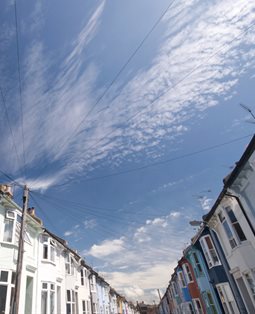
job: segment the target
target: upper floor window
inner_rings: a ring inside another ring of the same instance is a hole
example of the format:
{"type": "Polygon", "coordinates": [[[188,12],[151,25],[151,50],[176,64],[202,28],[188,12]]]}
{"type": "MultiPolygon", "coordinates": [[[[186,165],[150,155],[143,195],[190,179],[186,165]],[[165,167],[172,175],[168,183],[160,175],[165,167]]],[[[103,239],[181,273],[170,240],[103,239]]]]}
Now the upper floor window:
{"type": "Polygon", "coordinates": [[[179,271],[178,274],[179,282],[181,287],[186,287],[186,285],[182,271],[179,271]]]}
{"type": "Polygon", "coordinates": [[[191,272],[190,268],[188,264],[184,264],[183,267],[187,280],[188,283],[193,281],[192,273],[191,272]]]}
{"type": "Polygon", "coordinates": [[[228,215],[230,221],[235,232],[237,236],[239,241],[241,242],[247,240],[245,235],[233,211],[230,207],[226,207],[225,209],[228,215]]]}
{"type": "Polygon", "coordinates": [[[236,247],[238,243],[239,243],[246,240],[246,237],[235,215],[233,211],[230,207],[225,207],[224,211],[220,212],[218,216],[222,224],[229,241],[230,245],[232,249],[236,247]]]}
{"type": "Polygon", "coordinates": [[[65,259],[65,265],[66,273],[70,275],[74,275],[74,261],[72,257],[71,258],[70,254],[67,253],[65,259]]]}
{"type": "Polygon", "coordinates": [[[200,239],[200,243],[204,254],[209,268],[219,265],[220,265],[220,261],[218,255],[216,251],[213,243],[210,236],[208,234],[200,239]]]}
{"type": "Polygon", "coordinates": [[[54,263],[55,262],[56,248],[56,243],[53,239],[49,237],[44,235],[43,238],[43,258],[44,260],[48,260],[54,263]]]}
{"type": "Polygon", "coordinates": [[[174,295],[177,296],[178,295],[177,286],[176,288],[176,283],[174,282],[172,282],[172,290],[174,295]]]}
{"type": "Polygon", "coordinates": [[[222,212],[220,213],[218,214],[220,215],[218,215],[224,229],[229,241],[230,245],[232,249],[237,246],[237,244],[232,231],[226,219],[226,218],[222,212]]]}
{"type": "Polygon", "coordinates": [[[7,210],[5,214],[4,224],[3,237],[3,242],[14,243],[15,236],[15,232],[16,228],[15,228],[17,220],[20,224],[21,219],[22,218],[13,211],[9,210],[7,210]]]}
{"type": "Polygon", "coordinates": [[[200,276],[203,272],[202,267],[200,263],[196,252],[194,252],[192,253],[195,264],[195,269],[197,273],[197,276],[200,276]]]}

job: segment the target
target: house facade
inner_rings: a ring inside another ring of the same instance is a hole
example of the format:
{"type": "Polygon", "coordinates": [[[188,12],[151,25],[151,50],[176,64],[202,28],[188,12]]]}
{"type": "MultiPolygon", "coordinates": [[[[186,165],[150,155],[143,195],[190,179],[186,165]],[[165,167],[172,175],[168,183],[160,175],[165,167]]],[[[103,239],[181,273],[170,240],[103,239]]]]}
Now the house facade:
{"type": "MultiPolygon", "coordinates": [[[[68,247],[67,242],[44,228],[40,219],[35,216],[34,210],[29,210],[25,217],[25,231],[24,242],[23,265],[20,276],[21,280],[21,284],[20,295],[18,305],[19,313],[30,314],[120,314],[136,314],[135,308],[129,302],[121,303],[121,313],[118,307],[118,295],[103,278],[90,267],[86,263],[77,252],[68,247]]],[[[15,290],[15,283],[18,254],[19,239],[21,227],[21,220],[22,210],[12,199],[12,195],[7,185],[0,185],[0,313],[13,313],[13,306],[15,290]]]]}
{"type": "Polygon", "coordinates": [[[229,271],[233,278],[237,286],[246,309],[247,313],[255,313],[255,222],[254,217],[255,199],[255,155],[254,151],[255,147],[254,139],[247,148],[245,152],[233,171],[224,181],[224,187],[211,211],[205,216],[205,220],[211,229],[215,231],[219,240],[229,267],[229,271]]]}
{"type": "Polygon", "coordinates": [[[184,250],[183,255],[172,275],[167,289],[171,292],[169,305],[170,313],[186,313],[189,309],[190,313],[202,313],[202,309],[206,313],[214,314],[219,313],[235,314],[242,313],[255,313],[255,135],[251,141],[230,175],[225,178],[223,188],[216,201],[207,215],[203,216],[198,233],[191,239],[191,245],[184,250]],[[195,297],[194,290],[190,284],[194,274],[205,308],[200,309],[195,307],[193,301],[195,297]],[[188,268],[185,264],[185,259],[189,262],[188,268]],[[192,300],[193,309],[190,300],[192,300]]]}

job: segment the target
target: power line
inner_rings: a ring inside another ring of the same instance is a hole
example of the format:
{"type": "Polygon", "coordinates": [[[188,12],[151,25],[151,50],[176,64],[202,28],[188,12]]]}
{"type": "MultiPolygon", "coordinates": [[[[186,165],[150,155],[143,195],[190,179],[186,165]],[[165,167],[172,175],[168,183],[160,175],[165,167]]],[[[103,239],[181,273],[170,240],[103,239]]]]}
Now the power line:
{"type": "MultiPolygon", "coordinates": [[[[39,207],[39,209],[44,216],[51,226],[51,227],[55,229],[56,228],[56,224],[55,226],[49,217],[46,213],[46,211],[44,211],[39,203],[36,199],[34,195],[35,194],[30,191],[30,196],[31,198],[35,204],[38,209],[39,207]]],[[[59,228],[58,231],[60,233],[61,233],[59,228]]]]}
{"type": "Polygon", "coordinates": [[[85,182],[112,177],[117,176],[128,173],[140,171],[149,168],[157,166],[175,161],[193,156],[209,151],[237,142],[249,137],[250,137],[254,134],[249,134],[242,137],[236,138],[232,140],[219,144],[218,144],[208,147],[192,152],[175,157],[156,162],[152,163],[142,166],[129,169],[109,174],[86,179],[81,181],[85,182]]]}
{"type": "MultiPolygon", "coordinates": [[[[198,69],[212,58],[216,56],[226,45],[230,45],[232,42],[236,41],[239,37],[244,35],[246,33],[253,27],[254,27],[255,23],[253,23],[243,31],[241,32],[230,41],[226,44],[226,43],[223,44],[213,53],[204,61],[200,63],[194,67],[185,75],[174,84],[170,86],[151,101],[146,108],[141,109],[131,116],[126,120],[126,123],[130,122],[133,119],[141,114],[146,110],[148,110],[148,106],[150,106],[154,104],[154,103],[165,95],[184,81],[198,69]]],[[[94,144],[90,145],[87,149],[87,151],[89,151],[94,148],[102,141],[107,137],[116,131],[115,130],[114,128],[109,132],[107,133],[94,144]]],[[[228,51],[231,47],[227,49],[228,51]]]]}
{"type": "Polygon", "coordinates": [[[22,93],[21,80],[20,61],[20,52],[19,43],[18,28],[17,9],[16,0],[14,0],[14,5],[15,19],[16,39],[16,46],[17,60],[18,72],[19,92],[20,106],[21,118],[21,130],[22,144],[23,152],[24,172],[24,177],[26,177],[26,160],[24,142],[24,125],[23,116],[24,118],[23,111],[23,102],[22,93]]]}
{"type": "Polygon", "coordinates": [[[10,180],[11,180],[11,182],[15,183],[17,185],[22,188],[24,187],[24,185],[18,182],[13,178],[2,170],[0,168],[0,173],[10,180]]]}
{"type": "Polygon", "coordinates": [[[13,145],[16,155],[18,163],[19,165],[20,163],[20,171],[22,167],[21,168],[21,163],[19,162],[21,162],[20,158],[18,154],[17,148],[14,137],[13,131],[11,125],[9,116],[6,104],[5,98],[3,92],[2,88],[0,85],[0,90],[1,94],[2,102],[4,106],[5,112],[6,117],[7,121],[10,131],[12,137],[13,145]]]}
{"type": "Polygon", "coordinates": [[[79,130],[82,125],[87,119],[89,115],[93,112],[96,107],[107,93],[116,81],[127,66],[132,60],[137,53],[154,30],[172,6],[176,0],[174,0],[170,2],[170,3],[146,34],[124,64],[122,66],[120,69],[114,77],[108,86],[104,91],[98,98],[95,103],[75,129],[73,133],[68,138],[61,147],[63,148],[66,144],[67,143],[79,133],[79,130]]]}

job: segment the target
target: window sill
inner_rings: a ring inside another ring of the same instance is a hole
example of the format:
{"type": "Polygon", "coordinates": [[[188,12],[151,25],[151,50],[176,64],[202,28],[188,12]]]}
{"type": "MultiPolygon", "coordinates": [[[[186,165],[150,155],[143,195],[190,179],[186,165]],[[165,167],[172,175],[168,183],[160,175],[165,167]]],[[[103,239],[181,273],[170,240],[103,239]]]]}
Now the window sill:
{"type": "Polygon", "coordinates": [[[50,264],[54,266],[56,266],[56,263],[52,261],[46,259],[42,259],[41,262],[45,264],[50,264]]]}
{"type": "Polygon", "coordinates": [[[2,241],[0,242],[0,246],[6,246],[16,248],[18,248],[18,244],[12,242],[8,242],[2,241]]]}

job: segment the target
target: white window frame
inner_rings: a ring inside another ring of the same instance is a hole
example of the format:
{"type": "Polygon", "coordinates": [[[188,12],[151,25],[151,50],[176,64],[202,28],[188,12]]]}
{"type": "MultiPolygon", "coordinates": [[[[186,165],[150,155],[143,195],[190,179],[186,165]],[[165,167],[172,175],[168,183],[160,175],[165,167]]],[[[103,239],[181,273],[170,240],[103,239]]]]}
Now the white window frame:
{"type": "Polygon", "coordinates": [[[232,207],[230,206],[226,206],[224,209],[224,210],[226,214],[226,219],[227,219],[229,224],[231,227],[232,231],[237,243],[239,244],[243,242],[247,241],[247,238],[238,220],[237,219],[236,215],[232,207]],[[240,228],[242,233],[245,238],[245,239],[242,240],[239,236],[239,235],[235,227],[235,225],[239,225],[240,228]],[[237,220],[234,222],[232,222],[229,214],[230,210],[233,213],[234,217],[237,220]]]}
{"type": "Polygon", "coordinates": [[[189,283],[194,282],[190,266],[188,263],[184,263],[182,268],[183,268],[185,275],[187,283],[189,283]]]}
{"type": "Polygon", "coordinates": [[[221,302],[224,310],[227,314],[232,313],[239,313],[234,297],[229,285],[226,281],[225,283],[217,284],[216,286],[219,296],[221,302]]]}
{"type": "Polygon", "coordinates": [[[78,292],[75,290],[71,289],[67,289],[66,292],[66,313],[74,314],[78,314],[78,292]],[[67,306],[70,305],[70,312],[67,311],[67,306]],[[67,297],[70,296],[70,299],[67,297]]]}
{"type": "Polygon", "coordinates": [[[56,301],[56,287],[55,283],[51,282],[42,282],[41,289],[41,314],[53,314],[55,313],[56,301]],[[45,293],[46,291],[46,307],[44,310],[46,311],[42,311],[42,297],[45,293]]]}
{"type": "Polygon", "coordinates": [[[219,219],[221,223],[227,238],[231,249],[233,249],[237,246],[238,242],[235,236],[230,222],[229,221],[228,214],[222,211],[218,214],[219,219]]]}
{"type": "Polygon", "coordinates": [[[47,261],[52,263],[55,264],[56,262],[56,244],[55,240],[50,237],[51,236],[43,235],[42,239],[43,241],[43,248],[42,257],[43,261],[47,261]],[[45,257],[45,253],[46,251],[46,255],[45,257]]]}
{"type": "Polygon", "coordinates": [[[253,303],[255,302],[255,284],[254,273],[253,271],[251,272],[245,272],[244,275],[244,281],[251,296],[253,303]]]}
{"type": "Polygon", "coordinates": [[[203,310],[201,302],[199,298],[194,298],[196,299],[192,299],[193,304],[195,311],[196,314],[203,314],[203,310]],[[200,307],[199,309],[198,305],[199,303],[200,307]]]}
{"type": "MultiPolygon", "coordinates": [[[[5,243],[11,244],[15,244],[15,237],[17,222],[18,221],[17,216],[19,216],[19,218],[21,218],[20,215],[17,215],[17,213],[15,211],[7,209],[5,213],[4,221],[4,225],[2,233],[2,242],[5,243]],[[11,238],[10,242],[8,239],[5,239],[5,229],[7,225],[7,222],[12,222],[11,238]]],[[[19,221],[18,223],[20,223],[19,221]]]]}
{"type": "Polygon", "coordinates": [[[8,287],[6,289],[6,291],[5,308],[5,312],[3,313],[10,313],[12,304],[11,304],[14,292],[15,280],[15,272],[13,272],[9,270],[4,269],[0,269],[0,286],[8,287]],[[1,280],[1,273],[3,272],[7,272],[7,280],[5,281],[1,280]]]}
{"type": "Polygon", "coordinates": [[[65,258],[65,266],[66,274],[70,275],[74,275],[74,268],[75,270],[74,260],[70,253],[67,252],[65,258]]]}
{"type": "Polygon", "coordinates": [[[81,282],[81,286],[84,286],[85,284],[85,283],[84,276],[85,278],[84,274],[84,270],[85,269],[81,268],[80,273],[81,282]]]}
{"type": "Polygon", "coordinates": [[[208,234],[200,238],[199,243],[200,241],[201,246],[207,262],[209,269],[216,266],[221,265],[221,263],[218,254],[216,250],[213,242],[210,235],[208,234]],[[209,249],[206,239],[208,238],[212,246],[211,250],[210,247],[209,249]],[[214,261],[214,255],[217,259],[217,261],[214,261]]]}

